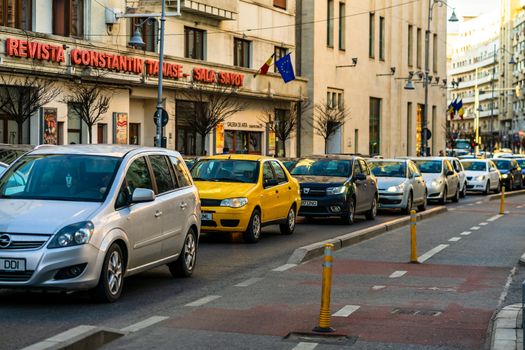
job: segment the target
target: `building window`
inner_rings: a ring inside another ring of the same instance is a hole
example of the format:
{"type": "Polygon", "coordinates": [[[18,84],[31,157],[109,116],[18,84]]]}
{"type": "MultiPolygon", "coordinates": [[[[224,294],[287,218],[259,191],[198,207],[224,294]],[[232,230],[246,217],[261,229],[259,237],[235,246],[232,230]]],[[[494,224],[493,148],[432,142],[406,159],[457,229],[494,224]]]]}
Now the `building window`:
{"type": "Polygon", "coordinates": [[[130,38],[133,36],[138,25],[145,45],[143,49],[150,52],[157,52],[157,38],[158,28],[157,21],[146,20],[143,18],[138,17],[136,18],[131,18],[130,38]]]}
{"type": "Polygon", "coordinates": [[[421,38],[422,40],[421,33],[421,28],[417,28],[416,43],[416,62],[417,68],[421,68],[421,38]]]}
{"type": "Polygon", "coordinates": [[[333,37],[334,17],[334,4],[333,0],[328,0],[327,3],[327,46],[329,47],[333,47],[333,37]]]}
{"type": "Polygon", "coordinates": [[[375,55],[375,47],[374,49],[375,41],[375,14],[370,12],[369,17],[369,57],[374,59],[375,55]]]}
{"type": "Polygon", "coordinates": [[[235,130],[225,130],[225,148],[228,148],[230,153],[243,154],[262,154],[262,132],[245,131],[235,130]]]}
{"type": "Polygon", "coordinates": [[[407,62],[408,60],[408,66],[412,67],[413,65],[413,27],[412,25],[408,25],[408,43],[407,47],[408,51],[407,53],[408,57],[407,62]]]}
{"type": "Polygon", "coordinates": [[[438,68],[437,64],[438,60],[438,41],[437,34],[433,34],[433,69],[434,73],[436,73],[438,72],[438,68]]]}
{"type": "MultiPolygon", "coordinates": [[[[288,50],[287,48],[275,46],[274,49],[274,62],[276,62],[288,54],[288,50]]],[[[277,64],[276,66],[274,63],[274,72],[278,72],[277,64]]]]}
{"type": "Polygon", "coordinates": [[[407,156],[413,155],[411,153],[411,151],[413,146],[412,141],[412,136],[411,138],[412,132],[412,127],[413,123],[412,114],[412,102],[408,102],[407,105],[407,130],[406,132],[407,148],[406,152],[407,156]]]}
{"type": "Polygon", "coordinates": [[[360,130],[356,129],[354,131],[354,153],[358,154],[359,152],[359,131],[360,130]]]}
{"type": "Polygon", "coordinates": [[[345,50],[345,46],[346,34],[345,36],[346,30],[346,24],[345,26],[346,20],[346,12],[345,3],[340,2],[339,5],[339,49],[341,50],[345,50]]]}
{"type": "Polygon", "coordinates": [[[26,30],[32,30],[32,0],[0,0],[0,25],[8,27],[21,29],[26,30]]]}
{"type": "Polygon", "coordinates": [[[206,33],[204,30],[194,29],[196,28],[185,27],[185,57],[188,58],[203,60],[205,59],[205,51],[206,33]]]}
{"type": "Polygon", "coordinates": [[[84,0],[53,0],[53,34],[62,36],[83,37],[84,33],[84,0]]]}
{"type": "Polygon", "coordinates": [[[204,150],[202,148],[202,139],[201,135],[197,133],[192,125],[195,119],[196,107],[197,102],[189,101],[176,101],[176,148],[181,154],[188,155],[202,155],[204,150]]]}
{"type": "Polygon", "coordinates": [[[380,16],[379,21],[379,59],[383,61],[385,60],[385,18],[380,16]]]}
{"type": "Polygon", "coordinates": [[[67,141],[71,144],[81,144],[83,140],[83,122],[78,114],[77,115],[75,111],[69,104],[68,108],[67,125],[68,131],[67,129],[68,134],[67,141]]]}
{"type": "Polygon", "coordinates": [[[342,90],[341,90],[332,89],[327,92],[327,106],[334,109],[336,108],[342,111],[344,108],[344,94],[342,90]]]}
{"type": "Polygon", "coordinates": [[[98,123],[97,126],[97,143],[100,144],[107,144],[107,124],[105,123],[98,123]]]}
{"type": "Polygon", "coordinates": [[[370,105],[369,118],[369,155],[375,155],[380,154],[380,139],[381,107],[381,99],[371,97],[369,105],[370,105]]]}
{"type": "Polygon", "coordinates": [[[251,41],[249,41],[237,38],[234,38],[234,65],[236,66],[249,68],[251,59],[251,41]]]}
{"type": "Polygon", "coordinates": [[[286,9],[286,0],[273,0],[273,6],[276,7],[283,9],[286,9]]]}
{"type": "Polygon", "coordinates": [[[129,144],[134,145],[140,145],[140,123],[129,123],[129,144]]]}

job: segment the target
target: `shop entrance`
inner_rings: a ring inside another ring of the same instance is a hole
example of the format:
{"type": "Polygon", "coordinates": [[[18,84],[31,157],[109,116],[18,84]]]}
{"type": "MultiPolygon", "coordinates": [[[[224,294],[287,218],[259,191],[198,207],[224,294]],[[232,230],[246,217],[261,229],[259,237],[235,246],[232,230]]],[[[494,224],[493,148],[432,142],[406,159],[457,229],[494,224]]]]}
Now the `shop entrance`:
{"type": "Polygon", "coordinates": [[[14,144],[18,143],[18,132],[17,123],[12,119],[4,115],[0,117],[0,143],[5,143],[14,144]]]}
{"type": "Polygon", "coordinates": [[[261,132],[248,131],[232,130],[225,130],[225,148],[227,147],[230,153],[245,154],[262,154],[262,147],[261,142],[263,133],[261,132]]]}

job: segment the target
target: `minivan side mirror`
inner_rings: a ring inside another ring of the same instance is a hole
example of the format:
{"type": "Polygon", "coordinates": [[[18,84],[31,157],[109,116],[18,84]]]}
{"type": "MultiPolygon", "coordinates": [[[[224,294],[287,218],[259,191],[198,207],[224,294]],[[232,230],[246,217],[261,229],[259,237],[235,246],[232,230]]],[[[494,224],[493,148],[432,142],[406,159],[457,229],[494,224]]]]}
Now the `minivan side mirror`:
{"type": "Polygon", "coordinates": [[[266,188],[276,186],[278,185],[278,181],[275,179],[269,179],[271,180],[266,180],[264,183],[264,188],[266,188]]]}
{"type": "Polygon", "coordinates": [[[149,189],[141,188],[136,188],[133,193],[132,196],[131,203],[139,203],[150,202],[155,200],[156,196],[153,190],[149,189]]]}
{"type": "Polygon", "coordinates": [[[360,174],[357,174],[355,178],[357,179],[355,180],[362,181],[366,180],[366,175],[362,173],[358,173],[360,174]]]}

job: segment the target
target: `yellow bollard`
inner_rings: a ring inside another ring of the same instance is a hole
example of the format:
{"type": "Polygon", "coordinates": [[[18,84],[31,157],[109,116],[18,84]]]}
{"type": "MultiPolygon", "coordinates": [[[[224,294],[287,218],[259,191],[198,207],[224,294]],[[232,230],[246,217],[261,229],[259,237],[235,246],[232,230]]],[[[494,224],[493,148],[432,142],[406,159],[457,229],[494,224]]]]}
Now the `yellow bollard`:
{"type": "Polygon", "coordinates": [[[322,276],[322,294],[320,312],[319,321],[319,325],[312,330],[318,332],[333,332],[336,330],[330,327],[331,320],[330,305],[331,288],[332,272],[333,258],[332,253],[334,246],[333,244],[325,244],[324,255],[323,271],[322,276]]]}
{"type": "Polygon", "coordinates": [[[415,210],[411,210],[410,215],[410,224],[411,246],[411,251],[410,262],[413,263],[419,263],[417,253],[417,248],[416,227],[416,212],[415,210]]]}
{"type": "Polygon", "coordinates": [[[499,214],[504,215],[505,213],[505,186],[503,186],[502,189],[501,194],[500,209],[499,214]]]}

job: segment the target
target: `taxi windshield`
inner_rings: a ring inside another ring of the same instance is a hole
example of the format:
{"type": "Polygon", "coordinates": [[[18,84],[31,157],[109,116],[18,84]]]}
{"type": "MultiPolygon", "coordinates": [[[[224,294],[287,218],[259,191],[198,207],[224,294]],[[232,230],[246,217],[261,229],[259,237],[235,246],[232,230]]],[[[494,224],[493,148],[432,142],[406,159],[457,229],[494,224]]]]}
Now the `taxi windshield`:
{"type": "Polygon", "coordinates": [[[462,164],[465,170],[474,171],[487,171],[487,165],[485,162],[477,161],[463,161],[462,164]]]}
{"type": "Polygon", "coordinates": [[[257,183],[259,172],[259,162],[255,161],[228,159],[202,159],[193,165],[191,172],[194,181],[234,182],[245,183],[257,183]]]}

